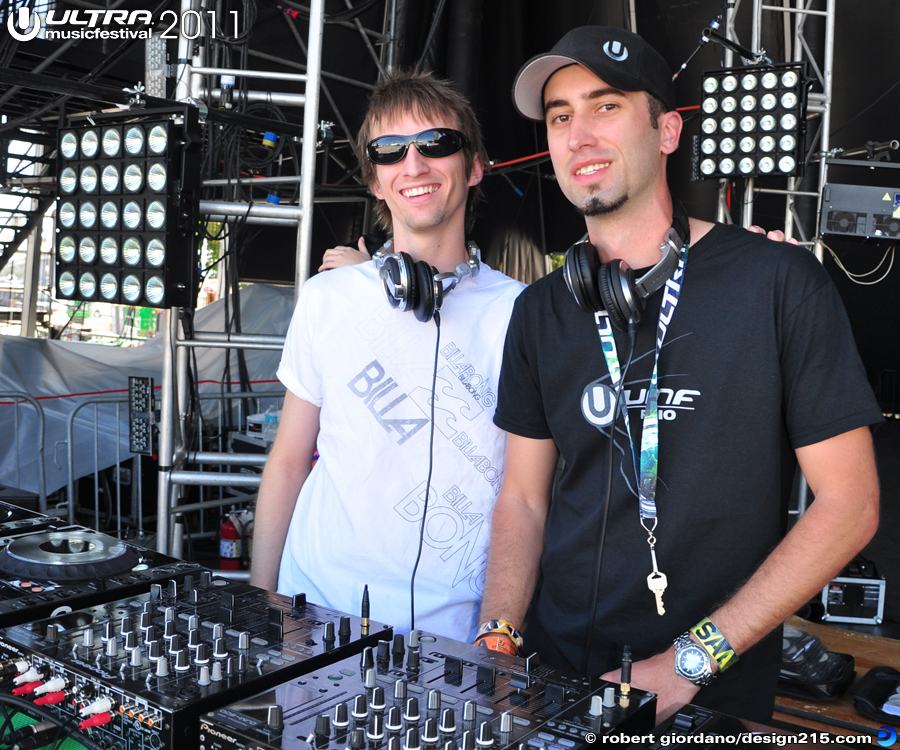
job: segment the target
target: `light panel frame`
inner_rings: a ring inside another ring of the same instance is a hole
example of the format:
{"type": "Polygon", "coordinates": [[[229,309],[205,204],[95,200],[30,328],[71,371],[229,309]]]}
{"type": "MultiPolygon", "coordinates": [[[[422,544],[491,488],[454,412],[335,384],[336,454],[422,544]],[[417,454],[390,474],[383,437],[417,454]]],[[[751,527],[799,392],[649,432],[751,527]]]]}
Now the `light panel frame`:
{"type": "Polygon", "coordinates": [[[91,301],[160,308],[195,306],[199,279],[199,251],[200,137],[196,117],[189,115],[176,122],[169,114],[147,112],[138,119],[132,115],[127,122],[121,119],[68,127],[60,129],[57,157],[57,174],[74,169],[76,186],[66,192],[58,189],[58,208],[68,203],[74,207],[75,222],[67,227],[57,222],[55,249],[56,298],[65,300],[91,301]],[[126,264],[123,249],[131,238],[138,240],[141,248],[140,259],[136,264],[126,264]],[[137,127],[143,134],[141,148],[133,155],[127,151],[125,133],[137,127]],[[124,280],[131,275],[141,282],[140,297],[128,300],[122,290],[124,280]],[[141,177],[139,189],[128,190],[125,186],[125,171],[132,165],[140,166],[141,177]],[[149,133],[155,128],[166,132],[166,147],[156,152],[149,148],[149,133]],[[165,243],[165,257],[162,263],[152,263],[147,256],[147,246],[165,243]],[[125,225],[126,208],[133,204],[140,206],[140,222],[132,228],[125,225]],[[163,208],[164,221],[154,228],[147,220],[147,209],[152,205],[163,208]],[[157,277],[165,293],[162,300],[148,298],[147,283],[157,277]],[[104,170],[110,166],[116,167],[119,176],[114,191],[103,183],[104,170]],[[80,179],[85,167],[96,170],[96,184],[85,190],[80,179]],[[150,184],[149,169],[165,170],[165,185],[150,184]],[[101,292],[101,279],[111,280],[116,279],[116,292],[105,297],[101,292]],[[86,205],[96,216],[92,226],[82,223],[82,208],[86,205]],[[94,281],[94,294],[84,295],[82,280],[92,275],[94,281]],[[82,142],[98,143],[93,156],[85,157],[82,142]],[[93,253],[87,256],[78,250],[93,243],[93,253]],[[71,295],[65,293],[74,276],[75,290],[71,295]],[[74,140],[76,147],[64,152],[63,145],[74,140]],[[116,140],[119,148],[104,148],[116,140]],[[115,219],[105,226],[104,217],[115,219]],[[118,251],[110,253],[113,241],[118,251]],[[110,130],[115,137],[103,138],[110,130]]]}
{"type": "Polygon", "coordinates": [[[804,173],[807,96],[810,82],[805,61],[767,66],[748,66],[705,71],[701,77],[700,134],[693,136],[692,171],[694,180],[763,177],[799,177],[804,173]]]}

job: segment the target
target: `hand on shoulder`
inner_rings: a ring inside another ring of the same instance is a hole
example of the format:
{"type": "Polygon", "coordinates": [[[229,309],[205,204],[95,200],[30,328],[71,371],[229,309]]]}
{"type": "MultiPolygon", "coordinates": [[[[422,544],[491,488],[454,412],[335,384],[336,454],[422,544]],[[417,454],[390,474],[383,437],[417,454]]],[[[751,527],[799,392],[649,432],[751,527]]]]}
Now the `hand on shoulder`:
{"type": "Polygon", "coordinates": [[[336,246],[325,251],[323,261],[318,270],[320,272],[340,267],[362,263],[371,260],[371,257],[367,251],[363,238],[359,239],[358,251],[348,246],[336,246]]]}
{"type": "Polygon", "coordinates": [[[795,245],[799,245],[799,242],[793,237],[786,240],[784,232],[780,230],[772,230],[768,232],[758,225],[752,225],[747,227],[747,231],[760,234],[765,234],[768,239],[778,242],[787,242],[795,245]]]}

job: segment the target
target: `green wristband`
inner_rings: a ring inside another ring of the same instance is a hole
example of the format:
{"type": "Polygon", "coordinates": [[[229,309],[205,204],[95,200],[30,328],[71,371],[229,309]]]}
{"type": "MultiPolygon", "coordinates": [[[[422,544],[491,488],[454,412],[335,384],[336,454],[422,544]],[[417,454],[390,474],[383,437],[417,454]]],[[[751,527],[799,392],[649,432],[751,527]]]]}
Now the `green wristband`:
{"type": "Polygon", "coordinates": [[[703,647],[716,662],[721,672],[738,661],[738,656],[724,636],[709,618],[705,618],[690,629],[703,647]]]}

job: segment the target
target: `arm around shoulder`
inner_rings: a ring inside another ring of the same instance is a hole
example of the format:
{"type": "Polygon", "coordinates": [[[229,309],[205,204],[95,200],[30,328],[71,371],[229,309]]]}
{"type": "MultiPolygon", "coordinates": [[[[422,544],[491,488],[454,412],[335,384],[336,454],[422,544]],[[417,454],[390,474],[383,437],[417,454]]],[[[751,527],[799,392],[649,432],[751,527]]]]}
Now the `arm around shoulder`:
{"type": "Polygon", "coordinates": [[[299,492],[310,472],[319,429],[319,407],[301,399],[288,391],[285,397],[277,435],[268,457],[259,490],[254,529],[255,544],[251,584],[271,590],[277,589],[279,567],[291,518],[299,492]]]}

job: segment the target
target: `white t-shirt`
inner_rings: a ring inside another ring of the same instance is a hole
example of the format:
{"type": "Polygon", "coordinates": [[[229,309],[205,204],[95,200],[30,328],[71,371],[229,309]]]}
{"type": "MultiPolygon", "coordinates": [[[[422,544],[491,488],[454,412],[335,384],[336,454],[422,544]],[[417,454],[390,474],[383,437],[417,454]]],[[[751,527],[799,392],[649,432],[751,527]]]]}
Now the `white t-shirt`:
{"type": "MultiPolygon", "coordinates": [[[[437,329],[434,322],[420,323],[413,314],[389,307],[374,263],[364,263],[318,274],[305,283],[294,313],[277,376],[294,395],[320,407],[319,459],[302,488],[292,518],[280,567],[278,591],[283,594],[306,593],[309,599],[341,611],[359,615],[364,584],[369,586],[371,618],[407,632],[411,625],[410,583],[418,549],[429,462],[430,420],[437,329]]],[[[445,298],[442,308],[434,409],[434,457],[422,552],[415,579],[415,627],[467,642],[474,638],[485,573],[491,514],[503,477],[505,433],[493,424],[504,339],[513,304],[524,285],[482,264],[479,276],[466,279],[445,298]]]]}

